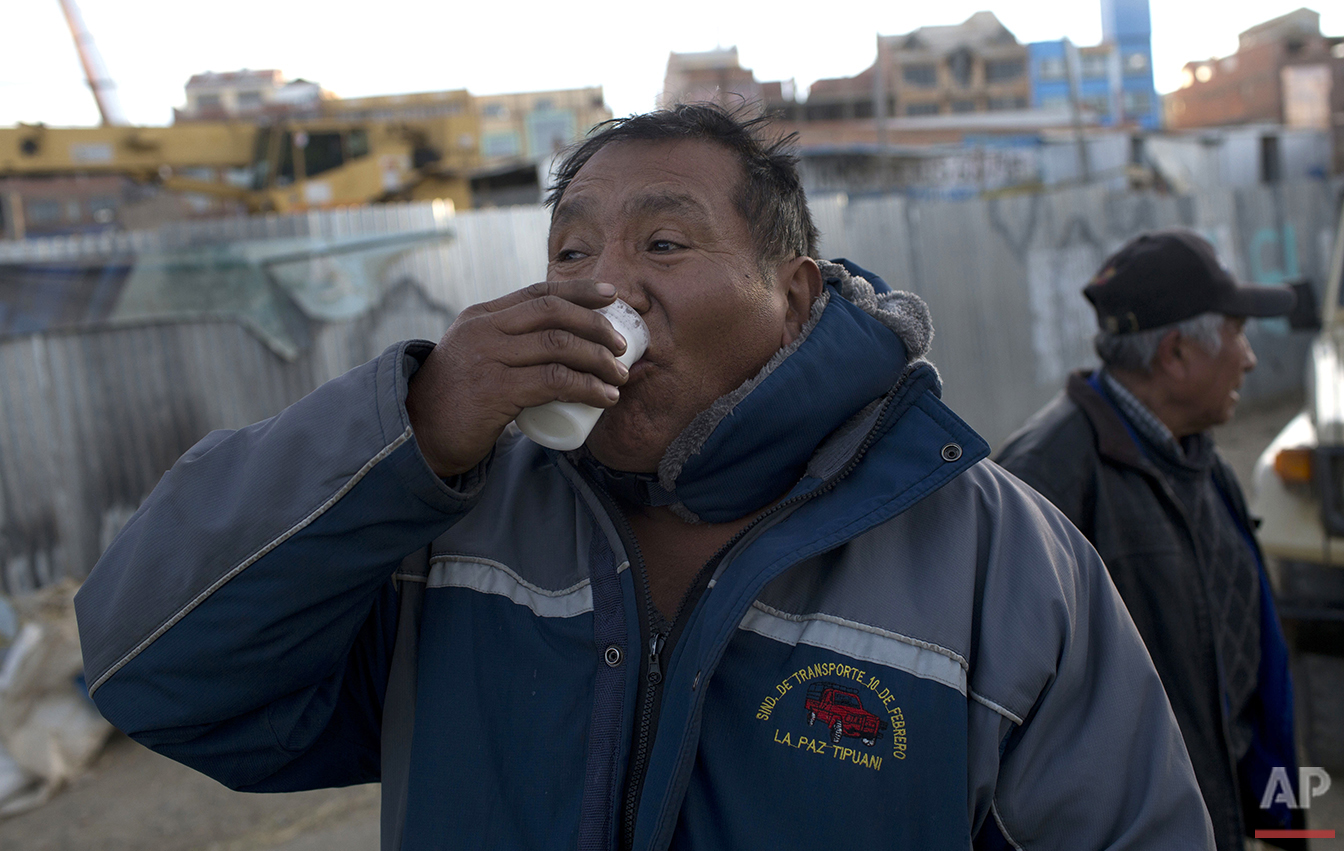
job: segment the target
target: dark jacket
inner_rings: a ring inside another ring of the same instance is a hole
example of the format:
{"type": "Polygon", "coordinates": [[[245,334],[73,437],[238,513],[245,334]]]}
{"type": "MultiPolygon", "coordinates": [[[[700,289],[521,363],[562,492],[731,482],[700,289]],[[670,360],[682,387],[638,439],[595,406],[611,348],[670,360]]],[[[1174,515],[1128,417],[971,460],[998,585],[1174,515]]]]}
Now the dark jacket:
{"type": "Polygon", "coordinates": [[[1086,372],[1071,374],[1065,389],[1006,442],[995,460],[1046,496],[1074,522],[1100,553],[1148,648],[1166,689],[1186,742],[1213,823],[1219,849],[1239,849],[1254,828],[1288,828],[1292,819],[1286,808],[1260,810],[1260,799],[1273,767],[1282,766],[1296,779],[1287,653],[1243,495],[1229,464],[1216,455],[1210,472],[1259,564],[1261,655],[1258,685],[1248,707],[1256,733],[1249,752],[1237,763],[1229,742],[1229,724],[1221,693],[1210,602],[1202,580],[1199,546],[1185,507],[1154,464],[1146,457],[1116,407],[1086,372]]]}

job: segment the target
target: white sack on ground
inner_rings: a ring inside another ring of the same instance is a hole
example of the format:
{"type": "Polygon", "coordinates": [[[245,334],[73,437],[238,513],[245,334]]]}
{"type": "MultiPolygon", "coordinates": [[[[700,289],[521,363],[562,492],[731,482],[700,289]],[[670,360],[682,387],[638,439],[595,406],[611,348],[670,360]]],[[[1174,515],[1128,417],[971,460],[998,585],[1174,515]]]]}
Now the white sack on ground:
{"type": "Polygon", "coordinates": [[[76,583],[65,582],[7,601],[17,619],[17,630],[11,635],[0,635],[0,759],[0,819],[44,804],[66,783],[83,772],[101,750],[113,728],[98,713],[75,680],[83,671],[73,604],[76,583]]]}

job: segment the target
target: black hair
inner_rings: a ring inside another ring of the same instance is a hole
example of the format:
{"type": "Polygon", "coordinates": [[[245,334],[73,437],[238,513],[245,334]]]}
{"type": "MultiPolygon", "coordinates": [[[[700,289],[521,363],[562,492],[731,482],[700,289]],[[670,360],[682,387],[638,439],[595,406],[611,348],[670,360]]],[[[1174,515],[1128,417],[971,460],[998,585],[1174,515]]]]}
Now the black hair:
{"type": "Polygon", "coordinates": [[[765,134],[770,120],[766,116],[748,117],[748,107],[731,110],[713,103],[692,103],[604,122],[594,128],[589,137],[568,151],[556,169],[556,182],[545,203],[554,210],[578,171],[599,151],[612,142],[701,140],[721,145],[738,157],[744,177],[734,202],[747,225],[762,268],[800,256],[816,257],[818,233],[811,216],[798,171],[798,158],[794,151],[797,133],[775,138],[765,134]]]}

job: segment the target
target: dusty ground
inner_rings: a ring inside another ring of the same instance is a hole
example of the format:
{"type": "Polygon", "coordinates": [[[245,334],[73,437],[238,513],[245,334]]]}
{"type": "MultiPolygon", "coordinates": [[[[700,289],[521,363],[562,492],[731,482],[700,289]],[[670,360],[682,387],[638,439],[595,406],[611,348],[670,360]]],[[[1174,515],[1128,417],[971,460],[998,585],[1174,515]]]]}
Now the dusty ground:
{"type": "MultiPolygon", "coordinates": [[[[378,791],[376,786],[278,795],[237,794],[120,736],[112,740],[91,771],[42,809],[0,822],[0,848],[27,851],[336,851],[374,851],[378,846],[378,791]]],[[[1240,414],[1236,422],[1217,431],[1218,442],[1247,487],[1256,456],[1299,407],[1300,399],[1240,414]]],[[[1312,827],[1339,830],[1341,839],[1313,841],[1313,851],[1344,849],[1344,765],[1334,771],[1334,786],[1309,812],[1312,827]]],[[[1316,685],[1332,695],[1344,694],[1344,681],[1316,685]]]]}
{"type": "Polygon", "coordinates": [[[43,808],[0,822],[0,848],[30,851],[254,851],[269,849],[292,851],[374,851],[378,846],[378,788],[374,786],[273,795],[235,793],[200,774],[160,756],[117,733],[90,771],[43,808]]]}

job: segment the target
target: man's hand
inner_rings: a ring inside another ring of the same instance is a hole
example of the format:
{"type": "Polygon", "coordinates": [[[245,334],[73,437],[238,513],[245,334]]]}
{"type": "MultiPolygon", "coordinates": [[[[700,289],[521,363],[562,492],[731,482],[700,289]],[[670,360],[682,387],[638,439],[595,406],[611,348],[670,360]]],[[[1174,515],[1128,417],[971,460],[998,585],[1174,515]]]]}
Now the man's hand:
{"type": "Polygon", "coordinates": [[[625,341],[596,309],[613,303],[616,291],[612,284],[581,280],[537,283],[496,300],[467,308],[457,317],[410,382],[406,406],[419,447],[434,472],[444,479],[470,470],[489,454],[500,434],[522,409],[559,399],[607,409],[616,403],[629,372],[615,357],[625,351],[625,341]]]}

